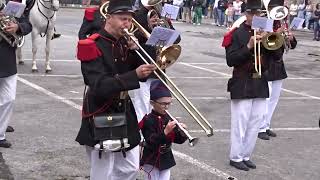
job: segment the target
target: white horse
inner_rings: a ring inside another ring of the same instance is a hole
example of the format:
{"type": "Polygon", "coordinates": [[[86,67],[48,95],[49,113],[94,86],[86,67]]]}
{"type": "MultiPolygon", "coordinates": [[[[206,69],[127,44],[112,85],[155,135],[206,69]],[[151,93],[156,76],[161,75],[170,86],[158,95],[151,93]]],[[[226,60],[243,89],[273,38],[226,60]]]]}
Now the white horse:
{"type": "MultiPolygon", "coordinates": [[[[32,72],[36,72],[38,71],[36,63],[36,55],[38,48],[39,43],[38,42],[40,37],[39,36],[43,37],[46,36],[46,49],[45,47],[46,57],[45,63],[46,69],[46,73],[50,72],[52,70],[50,66],[50,43],[54,32],[54,28],[56,19],[56,12],[58,11],[59,7],[59,0],[34,0],[36,1],[34,5],[30,11],[29,19],[31,24],[32,24],[32,30],[31,34],[32,40],[32,55],[33,53],[32,62],[32,72]]],[[[17,57],[19,64],[23,64],[21,53],[21,49],[19,47],[17,50],[17,57]]]]}

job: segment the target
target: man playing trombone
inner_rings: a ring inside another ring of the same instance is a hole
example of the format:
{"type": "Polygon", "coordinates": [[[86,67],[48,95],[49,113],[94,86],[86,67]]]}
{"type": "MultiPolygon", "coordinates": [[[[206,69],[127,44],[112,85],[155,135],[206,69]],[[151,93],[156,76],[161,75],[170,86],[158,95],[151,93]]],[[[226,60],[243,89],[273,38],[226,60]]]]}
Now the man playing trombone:
{"type": "Polygon", "coordinates": [[[105,26],[96,34],[94,34],[85,40],[80,40],[78,44],[78,59],[81,60],[81,68],[85,84],[88,86],[84,99],[83,106],[83,113],[81,126],[76,141],[85,146],[88,154],[91,168],[90,175],[90,180],[104,180],[108,179],[117,180],[135,180],[137,176],[139,168],[139,147],[140,137],[137,119],[130,98],[126,95],[126,91],[139,88],[139,80],[142,80],[149,76],[155,69],[154,65],[140,64],[140,59],[131,52],[132,49],[136,49],[136,45],[132,42],[124,38],[126,29],[130,28],[132,22],[133,12],[130,0],[110,0],[106,13],[102,15],[106,18],[105,26]],[[105,123],[104,127],[110,127],[108,131],[115,127],[119,121],[124,123],[117,127],[116,132],[122,131],[120,139],[108,139],[107,135],[114,138],[113,133],[102,133],[98,137],[97,130],[98,115],[102,119],[101,123],[109,122],[108,126],[105,123]],[[105,142],[114,142],[121,141],[121,152],[113,149],[113,144],[105,144],[105,142]],[[117,108],[125,106],[124,112],[117,116],[116,112],[117,108]],[[124,142],[127,146],[124,148],[124,142]]]}
{"type": "MultiPolygon", "coordinates": [[[[264,59],[267,64],[268,68],[266,75],[268,81],[269,87],[270,98],[267,99],[267,112],[263,122],[260,127],[260,131],[258,135],[259,139],[268,140],[272,137],[276,137],[276,133],[273,132],[270,128],[272,116],[279,100],[283,80],[287,78],[287,75],[283,59],[283,55],[286,50],[296,48],[297,42],[295,38],[291,32],[286,29],[288,29],[286,21],[287,16],[281,14],[279,15],[275,14],[271,14],[270,16],[280,17],[282,15],[283,16],[281,20],[274,20],[274,31],[281,34],[284,38],[285,41],[281,47],[275,50],[267,50],[264,54],[264,59]]],[[[285,8],[284,5],[284,0],[271,0],[267,9],[268,10],[277,7],[281,7],[285,8]]],[[[283,10],[278,12],[284,12],[283,10]]]]}
{"type": "Polygon", "coordinates": [[[253,55],[254,47],[256,47],[255,43],[260,41],[262,37],[261,35],[253,36],[254,32],[251,28],[253,16],[260,16],[261,10],[261,1],[253,0],[248,0],[246,4],[246,21],[240,25],[240,27],[235,29],[225,36],[223,44],[226,49],[226,55],[227,65],[233,68],[232,78],[228,82],[228,90],[231,95],[231,136],[230,165],[241,170],[247,171],[251,168],[255,169],[256,165],[251,160],[251,156],[255,146],[259,129],[265,115],[266,99],[269,97],[268,84],[267,80],[263,73],[265,69],[263,61],[256,61],[253,55]],[[262,65],[261,69],[262,73],[256,71],[255,64],[262,65]]]}

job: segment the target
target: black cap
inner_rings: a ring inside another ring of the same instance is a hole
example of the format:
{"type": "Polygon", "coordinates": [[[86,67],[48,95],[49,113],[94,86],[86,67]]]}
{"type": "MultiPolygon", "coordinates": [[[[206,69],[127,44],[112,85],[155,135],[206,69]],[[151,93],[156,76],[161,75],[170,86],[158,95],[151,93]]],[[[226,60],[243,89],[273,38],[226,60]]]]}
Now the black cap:
{"type": "Polygon", "coordinates": [[[284,6],[284,0],[270,0],[269,7],[273,8],[272,7],[280,6],[284,6]]]}
{"type": "Polygon", "coordinates": [[[246,10],[247,12],[256,11],[261,11],[262,7],[262,5],[261,0],[247,0],[246,6],[246,10]]]}
{"type": "Polygon", "coordinates": [[[109,3],[109,5],[107,11],[108,14],[120,13],[125,12],[129,12],[133,13],[134,12],[132,8],[132,5],[131,0],[110,0],[109,3]]]}

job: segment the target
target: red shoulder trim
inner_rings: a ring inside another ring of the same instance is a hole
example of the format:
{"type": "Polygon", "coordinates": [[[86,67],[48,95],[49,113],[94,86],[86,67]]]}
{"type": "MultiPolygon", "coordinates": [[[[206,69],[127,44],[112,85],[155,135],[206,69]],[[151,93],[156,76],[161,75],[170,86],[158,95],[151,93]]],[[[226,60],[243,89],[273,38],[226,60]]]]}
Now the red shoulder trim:
{"type": "Polygon", "coordinates": [[[233,32],[238,28],[235,28],[233,29],[232,30],[227,32],[224,36],[222,44],[222,47],[226,47],[225,48],[231,45],[233,32]]]}
{"type": "Polygon", "coordinates": [[[95,40],[99,38],[100,36],[97,32],[86,39],[78,41],[77,52],[77,58],[81,61],[85,62],[86,61],[90,61],[94,60],[98,57],[102,55],[101,51],[100,50],[97,46],[95,42],[95,40]]]}
{"type": "Polygon", "coordinates": [[[98,8],[94,7],[95,8],[90,7],[92,8],[86,8],[85,10],[85,14],[84,15],[85,19],[89,21],[93,21],[94,19],[94,14],[97,9],[98,11],[98,8]]]}
{"type": "MultiPolygon", "coordinates": [[[[145,115],[142,120],[138,123],[139,129],[142,129],[144,126],[144,124],[146,120],[148,115],[145,115]]],[[[138,119],[138,121],[139,121],[139,120],[138,119]]]]}

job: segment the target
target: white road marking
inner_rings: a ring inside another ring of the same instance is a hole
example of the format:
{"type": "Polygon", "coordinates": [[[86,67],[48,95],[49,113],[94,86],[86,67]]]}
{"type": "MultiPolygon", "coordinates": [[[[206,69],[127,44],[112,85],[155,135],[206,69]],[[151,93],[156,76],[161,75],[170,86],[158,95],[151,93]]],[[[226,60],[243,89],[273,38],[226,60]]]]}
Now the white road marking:
{"type": "Polygon", "coordinates": [[[77,78],[81,77],[82,79],[82,75],[68,75],[52,74],[20,74],[19,72],[18,76],[33,77],[64,77],[73,78],[77,78]]]}
{"type": "MultiPolygon", "coordinates": [[[[320,128],[318,127],[311,127],[299,128],[295,128],[290,127],[286,128],[272,128],[272,130],[277,131],[320,131],[320,128]]],[[[228,132],[229,134],[230,130],[231,129],[214,129],[213,132],[228,132]]],[[[202,133],[205,131],[201,130],[188,130],[188,132],[193,133],[202,133]]]]}
{"type": "Polygon", "coordinates": [[[181,62],[180,64],[184,64],[183,65],[191,67],[202,70],[215,73],[223,76],[230,77],[232,76],[229,74],[224,73],[217,71],[201,67],[189,64],[190,63],[185,63],[181,62]]]}
{"type": "MultiPolygon", "coordinates": [[[[206,164],[183,153],[173,150],[173,153],[178,157],[198,167],[207,171],[212,174],[216,175],[216,176],[225,178],[226,179],[230,179],[230,177],[234,179],[235,180],[237,180],[237,178],[231,176],[224,172],[206,164]]],[[[27,80],[20,77],[18,77],[18,80],[26,85],[31,87],[55,99],[72,107],[79,110],[82,110],[82,106],[79,105],[72,101],[68,100],[67,99],[56,94],[42,87],[27,80]]]]}
{"type": "MultiPolygon", "coordinates": [[[[80,73],[79,75],[73,74],[69,75],[65,74],[31,74],[21,73],[17,75],[23,76],[38,77],[72,77],[70,78],[82,77],[82,75],[80,73]]],[[[224,77],[218,76],[220,77],[206,76],[183,76],[179,77],[175,76],[168,76],[172,79],[228,79],[231,77],[222,76],[224,77]]],[[[320,80],[320,78],[301,77],[299,77],[295,78],[291,77],[292,78],[288,78],[285,80],[320,80]]]]}
{"type": "MultiPolygon", "coordinates": [[[[217,96],[219,97],[188,97],[189,100],[230,100],[230,98],[229,97],[225,97],[221,96],[222,97],[217,96]]],[[[296,97],[280,97],[281,100],[316,100],[316,99],[309,97],[304,97],[298,96],[296,97]]],[[[66,98],[66,99],[73,100],[82,100],[82,97],[74,97],[70,98],[66,98]]],[[[175,99],[177,98],[172,98],[175,99]]]]}
{"type": "Polygon", "coordinates": [[[52,92],[46,89],[31,82],[23,78],[19,77],[18,76],[18,81],[22,82],[22,83],[35,89],[49,96],[74,108],[80,110],[82,110],[82,106],[75,103],[74,102],[67,99],[52,92]]]}
{"type": "Polygon", "coordinates": [[[193,158],[183,153],[173,150],[173,154],[177,157],[178,157],[183,160],[192,164],[193,165],[198,167],[210,173],[227,180],[232,179],[232,180],[236,180],[238,179],[218,169],[208,165],[193,158]]]}
{"type": "MultiPolygon", "coordinates": [[[[198,69],[205,70],[203,71],[211,72],[225,76],[230,77],[230,75],[228,74],[217,71],[216,71],[209,69],[197,66],[191,65],[187,63],[181,63],[181,64],[191,67],[198,69]]],[[[311,99],[315,99],[320,100],[320,97],[314,96],[304,93],[298,92],[291,90],[283,88],[282,89],[283,91],[294,94],[303,96],[313,98],[311,99]]]]}

